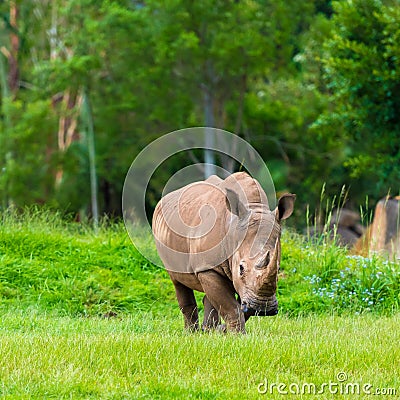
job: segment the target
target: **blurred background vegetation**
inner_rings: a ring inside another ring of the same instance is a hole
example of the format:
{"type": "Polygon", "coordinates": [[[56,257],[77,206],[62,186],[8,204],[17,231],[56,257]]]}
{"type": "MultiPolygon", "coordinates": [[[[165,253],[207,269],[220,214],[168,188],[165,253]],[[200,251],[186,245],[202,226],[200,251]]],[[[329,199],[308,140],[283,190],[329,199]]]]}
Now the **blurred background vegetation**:
{"type": "MultiPolygon", "coordinates": [[[[307,204],[312,210],[319,206],[322,187],[328,196],[338,195],[346,184],[350,206],[356,208],[368,198],[371,207],[386,193],[398,194],[400,164],[400,2],[396,0],[303,0],[191,1],[187,0],[147,1],[121,0],[13,0],[0,3],[0,67],[1,99],[0,124],[0,207],[42,204],[90,217],[95,211],[93,204],[97,198],[99,214],[120,215],[122,189],[126,173],[133,159],[144,146],[161,135],[180,128],[209,125],[232,131],[250,142],[260,153],[270,169],[278,192],[287,191],[297,193],[297,221],[303,221],[307,204]]],[[[161,180],[154,179],[150,188],[149,207],[155,206],[161,191],[161,180]]],[[[180,156],[163,173],[170,176],[186,163],[185,156],[180,156]]]]}

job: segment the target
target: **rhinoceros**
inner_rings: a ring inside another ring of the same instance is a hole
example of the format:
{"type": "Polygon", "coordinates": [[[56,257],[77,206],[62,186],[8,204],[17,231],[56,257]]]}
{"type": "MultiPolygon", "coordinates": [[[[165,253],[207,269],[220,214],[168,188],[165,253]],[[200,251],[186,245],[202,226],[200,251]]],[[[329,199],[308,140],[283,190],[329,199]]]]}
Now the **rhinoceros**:
{"type": "Polygon", "coordinates": [[[245,323],[251,315],[270,316],[278,314],[278,305],[276,297],[277,279],[280,262],[281,250],[280,244],[281,222],[292,214],[296,195],[288,193],[279,198],[277,207],[273,210],[269,209],[267,196],[258,181],[243,171],[229,176],[224,180],[214,175],[204,181],[196,182],[165,195],[157,205],[153,214],[152,229],[158,253],[174,285],[179,306],[183,314],[186,328],[193,330],[199,329],[198,312],[193,290],[206,293],[203,299],[204,311],[203,330],[220,329],[224,331],[245,332],[245,323]],[[221,317],[226,323],[221,324],[221,317]]]}
{"type": "Polygon", "coordinates": [[[381,255],[390,259],[400,259],[400,196],[390,197],[392,196],[387,196],[379,200],[375,208],[374,217],[372,223],[367,229],[363,236],[356,242],[353,248],[353,253],[365,256],[369,256],[373,253],[378,253],[381,255]]]}

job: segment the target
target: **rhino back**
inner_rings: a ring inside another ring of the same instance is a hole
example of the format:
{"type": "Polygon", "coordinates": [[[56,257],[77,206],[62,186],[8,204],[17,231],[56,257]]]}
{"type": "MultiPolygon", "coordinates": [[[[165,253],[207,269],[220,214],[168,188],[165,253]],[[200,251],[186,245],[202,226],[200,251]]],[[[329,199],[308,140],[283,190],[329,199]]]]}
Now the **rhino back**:
{"type": "Polygon", "coordinates": [[[158,252],[166,268],[170,270],[176,270],[182,268],[187,272],[197,271],[211,268],[220,264],[221,260],[219,245],[225,236],[227,211],[224,192],[213,183],[203,182],[197,182],[170,193],[161,199],[157,206],[153,216],[153,231],[158,252]],[[180,267],[176,264],[185,264],[180,267]]]}

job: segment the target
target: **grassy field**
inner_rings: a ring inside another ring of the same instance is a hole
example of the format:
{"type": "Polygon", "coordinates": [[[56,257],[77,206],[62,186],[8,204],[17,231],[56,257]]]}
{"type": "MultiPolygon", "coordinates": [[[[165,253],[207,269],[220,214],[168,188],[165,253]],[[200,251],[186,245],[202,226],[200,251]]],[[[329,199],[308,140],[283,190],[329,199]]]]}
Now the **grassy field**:
{"type": "Polygon", "coordinates": [[[388,393],[384,398],[398,398],[400,391],[398,368],[400,362],[399,265],[381,259],[356,257],[330,243],[309,243],[296,234],[286,232],[283,237],[282,272],[279,284],[280,315],[272,318],[252,318],[247,324],[246,336],[214,333],[189,334],[183,331],[183,322],[166,272],[148,263],[132,246],[122,225],[117,223],[104,223],[96,233],[84,224],[68,222],[53,214],[31,211],[22,215],[7,213],[1,216],[0,239],[0,396],[6,399],[79,398],[124,399],[215,399],[308,398],[315,392],[318,398],[370,398],[372,394],[388,393]],[[345,394],[360,389],[360,394],[345,394]]]}
{"type": "Polygon", "coordinates": [[[320,398],[350,398],[339,392],[346,393],[346,387],[338,385],[347,377],[341,384],[358,384],[361,393],[357,398],[372,397],[363,393],[365,384],[373,394],[378,390],[400,389],[398,370],[400,351],[399,317],[355,316],[318,316],[289,318],[284,316],[268,319],[254,319],[249,322],[249,333],[245,336],[216,334],[188,334],[182,331],[180,317],[155,318],[148,314],[139,312],[117,319],[57,317],[31,312],[9,312],[2,315],[0,331],[1,398],[87,398],[122,399],[126,398],[161,399],[237,399],[282,398],[276,387],[267,385],[282,383],[293,391],[299,390],[300,394],[283,396],[290,398],[301,398],[301,388],[306,384],[315,385],[315,391],[324,391],[320,398]],[[331,382],[339,384],[330,388],[322,386],[331,382]]]}

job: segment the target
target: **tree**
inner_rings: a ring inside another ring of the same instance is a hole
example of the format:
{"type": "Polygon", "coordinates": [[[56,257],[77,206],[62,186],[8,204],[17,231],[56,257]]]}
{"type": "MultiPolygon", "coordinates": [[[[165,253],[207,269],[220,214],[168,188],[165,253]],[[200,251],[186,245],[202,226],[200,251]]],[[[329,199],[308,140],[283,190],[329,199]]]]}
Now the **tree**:
{"type": "Polygon", "coordinates": [[[34,202],[43,202],[48,200],[51,183],[48,178],[52,165],[52,161],[48,151],[49,139],[48,135],[51,131],[53,122],[53,114],[48,111],[50,101],[44,101],[35,96],[30,83],[25,80],[25,74],[29,23],[25,17],[33,8],[33,4],[13,1],[1,5],[0,11],[2,16],[1,27],[2,44],[1,51],[2,64],[1,73],[2,77],[1,82],[2,87],[0,128],[1,132],[0,155],[1,162],[0,179],[0,188],[3,206],[24,204],[34,202]]]}
{"type": "Polygon", "coordinates": [[[270,2],[269,13],[275,17],[270,19],[274,27],[271,31],[272,51],[274,56],[269,73],[262,78],[253,82],[245,99],[244,118],[244,131],[246,136],[262,155],[270,169],[277,191],[292,191],[299,194],[299,201],[296,207],[297,223],[304,223],[304,211],[308,204],[315,207],[319,199],[322,186],[327,182],[326,188],[330,196],[337,193],[337,187],[342,188],[343,182],[342,163],[344,159],[343,150],[345,144],[340,139],[340,132],[331,131],[328,135],[314,124],[318,116],[329,107],[327,90],[322,79],[322,69],[315,60],[330,28],[331,23],[327,17],[331,14],[330,2],[315,1],[305,2],[289,1],[287,2],[270,2]]]}
{"type": "Polygon", "coordinates": [[[389,190],[396,195],[399,191],[400,163],[400,115],[398,111],[400,106],[400,5],[398,1],[364,0],[334,2],[333,28],[324,45],[321,57],[327,86],[331,93],[331,101],[334,106],[333,112],[325,113],[318,119],[321,127],[333,126],[337,129],[342,129],[348,142],[349,155],[344,165],[357,188],[364,195],[365,190],[374,199],[386,194],[389,190]]]}
{"type": "MultiPolygon", "coordinates": [[[[31,2],[4,2],[0,4],[3,72],[1,101],[0,188],[3,198],[11,198],[16,206],[38,202],[91,215],[89,181],[96,171],[100,213],[121,213],[121,193],[125,175],[136,154],[147,144],[164,133],[189,126],[210,125],[238,133],[254,144],[270,167],[278,189],[301,192],[301,201],[315,203],[324,179],[328,194],[335,193],[342,184],[351,182],[346,175],[350,171],[358,180],[360,190],[367,181],[362,162],[369,164],[374,152],[379,156],[373,172],[394,181],[395,171],[386,155],[390,146],[392,161],[397,161],[395,142],[396,125],[398,53],[397,3],[372,1],[335,4],[335,15],[329,20],[332,10],[329,0],[264,0],[187,2],[183,0],[156,1],[108,0],[38,0],[31,2]],[[370,53],[367,59],[378,53],[375,69],[363,59],[364,53],[357,53],[363,39],[370,53]],[[12,69],[7,55],[12,53],[17,61],[12,75],[19,84],[10,91],[9,74],[12,69]],[[93,132],[96,152],[89,151],[87,132],[93,132]],[[90,119],[83,109],[85,92],[91,106],[90,119]],[[368,81],[377,72],[382,78],[368,81]],[[18,5],[18,13],[12,13],[12,5],[18,5]],[[389,106],[381,106],[380,101],[390,101],[389,106]],[[364,102],[378,106],[365,107],[364,102]],[[346,85],[352,80],[351,91],[346,85]],[[364,73],[368,67],[374,73],[364,73]]],[[[203,160],[203,152],[194,150],[189,156],[181,154],[172,158],[151,183],[148,199],[149,210],[157,202],[162,186],[172,174],[194,160],[203,160]]],[[[229,171],[235,168],[234,162],[225,156],[216,160],[229,171]]]]}
{"type": "MultiPolygon", "coordinates": [[[[264,75],[270,67],[271,59],[271,51],[268,16],[262,2],[252,1],[237,2],[233,1],[215,1],[189,2],[178,0],[164,3],[148,1],[145,8],[149,18],[156,14],[157,23],[153,27],[154,42],[157,62],[170,72],[170,78],[168,82],[181,97],[192,99],[192,124],[228,129],[238,134],[242,132],[242,118],[245,95],[251,81],[264,75]]],[[[233,161],[222,156],[222,162],[227,170],[233,170],[233,161]]],[[[206,162],[215,163],[215,161],[206,150],[206,162]]],[[[213,140],[208,135],[206,140],[213,140]]],[[[205,175],[212,173],[210,169],[205,175]]]]}

